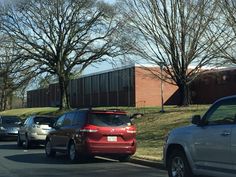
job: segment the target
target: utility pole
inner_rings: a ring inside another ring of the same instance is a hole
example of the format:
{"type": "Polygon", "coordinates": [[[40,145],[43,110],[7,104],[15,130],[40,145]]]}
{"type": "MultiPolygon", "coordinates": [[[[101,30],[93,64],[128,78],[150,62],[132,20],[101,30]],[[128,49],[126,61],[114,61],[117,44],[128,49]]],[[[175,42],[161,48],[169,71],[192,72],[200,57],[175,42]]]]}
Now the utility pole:
{"type": "Polygon", "coordinates": [[[163,69],[164,63],[163,62],[159,62],[159,64],[161,72],[161,108],[160,112],[162,113],[166,112],[164,110],[164,105],[163,90],[163,69]]]}

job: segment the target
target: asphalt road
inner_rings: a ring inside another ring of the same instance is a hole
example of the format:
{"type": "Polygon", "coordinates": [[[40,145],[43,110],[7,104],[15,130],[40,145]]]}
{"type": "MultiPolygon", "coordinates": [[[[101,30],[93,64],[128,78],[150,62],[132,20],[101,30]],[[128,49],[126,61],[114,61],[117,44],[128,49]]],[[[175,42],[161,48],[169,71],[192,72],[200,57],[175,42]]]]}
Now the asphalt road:
{"type": "Polygon", "coordinates": [[[4,141],[0,141],[0,177],[64,177],[115,177],[168,177],[167,172],[158,169],[134,164],[130,163],[123,163],[110,159],[96,158],[92,160],[88,161],[81,162],[77,164],[72,164],[68,162],[65,155],[58,155],[54,158],[47,158],[44,153],[44,147],[34,147],[33,149],[27,150],[23,148],[18,148],[15,142],[4,141]]]}

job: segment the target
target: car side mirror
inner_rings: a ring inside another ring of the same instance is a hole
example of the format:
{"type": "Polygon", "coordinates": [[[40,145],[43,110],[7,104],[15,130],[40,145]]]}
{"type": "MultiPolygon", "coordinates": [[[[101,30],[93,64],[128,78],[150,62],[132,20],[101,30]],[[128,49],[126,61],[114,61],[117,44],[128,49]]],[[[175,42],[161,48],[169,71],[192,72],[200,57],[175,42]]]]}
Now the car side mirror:
{"type": "Polygon", "coordinates": [[[51,127],[55,129],[56,130],[60,129],[60,126],[57,125],[57,122],[55,122],[51,127]]]}
{"type": "Polygon", "coordinates": [[[192,124],[198,125],[201,125],[202,121],[201,120],[201,116],[199,115],[194,115],[192,118],[192,122],[191,120],[192,124]]]}
{"type": "Polygon", "coordinates": [[[134,114],[130,116],[131,121],[137,118],[141,118],[144,114],[140,113],[134,113],[134,114]]]}
{"type": "Polygon", "coordinates": [[[21,126],[23,126],[23,123],[21,122],[17,122],[14,124],[21,126]]]}

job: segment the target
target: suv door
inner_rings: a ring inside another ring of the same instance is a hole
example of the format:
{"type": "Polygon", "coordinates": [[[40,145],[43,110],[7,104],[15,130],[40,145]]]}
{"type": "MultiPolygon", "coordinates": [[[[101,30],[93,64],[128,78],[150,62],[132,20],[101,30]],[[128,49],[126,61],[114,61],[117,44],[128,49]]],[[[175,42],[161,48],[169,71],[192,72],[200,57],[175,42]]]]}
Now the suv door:
{"type": "Polygon", "coordinates": [[[231,156],[233,164],[233,171],[234,169],[233,173],[236,174],[236,158],[235,160],[236,154],[236,124],[235,124],[232,129],[231,140],[231,152],[232,152],[231,156]]]}
{"type": "Polygon", "coordinates": [[[236,101],[235,99],[229,99],[227,100],[223,100],[217,103],[212,107],[208,111],[203,118],[204,125],[196,127],[196,129],[193,134],[193,159],[195,162],[197,168],[208,170],[218,171],[222,171],[222,172],[227,170],[232,169],[231,148],[231,137],[232,129],[235,125],[236,101]]]}

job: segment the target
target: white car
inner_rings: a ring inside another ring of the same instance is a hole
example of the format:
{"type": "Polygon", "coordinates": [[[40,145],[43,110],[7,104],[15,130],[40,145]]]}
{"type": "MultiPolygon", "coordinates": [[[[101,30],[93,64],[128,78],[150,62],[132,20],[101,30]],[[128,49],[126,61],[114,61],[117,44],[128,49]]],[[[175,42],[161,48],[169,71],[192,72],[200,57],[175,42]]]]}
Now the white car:
{"type": "Polygon", "coordinates": [[[56,119],[55,117],[44,115],[39,115],[35,116],[35,115],[27,118],[24,123],[20,128],[18,132],[17,144],[18,146],[22,146],[24,141],[25,143],[26,148],[30,148],[33,144],[39,143],[44,144],[46,139],[47,134],[51,131],[52,128],[51,128],[54,123],[55,123],[56,119]]]}

